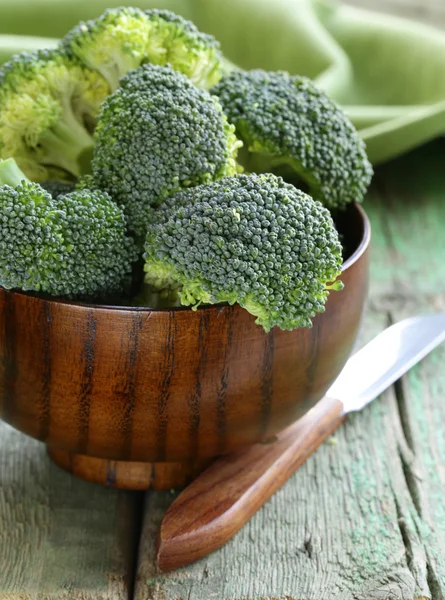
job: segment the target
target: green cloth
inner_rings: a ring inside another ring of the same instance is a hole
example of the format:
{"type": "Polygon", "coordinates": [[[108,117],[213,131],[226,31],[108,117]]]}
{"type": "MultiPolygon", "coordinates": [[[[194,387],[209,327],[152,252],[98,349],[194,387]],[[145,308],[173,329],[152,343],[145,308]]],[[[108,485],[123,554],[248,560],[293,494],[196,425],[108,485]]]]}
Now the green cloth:
{"type": "MultiPolygon", "coordinates": [[[[194,21],[198,27],[218,37],[228,59],[243,68],[281,69],[311,77],[327,92],[344,107],[365,141],[371,161],[376,164],[400,154],[445,132],[445,33],[407,20],[376,14],[326,0],[136,0],[132,3],[143,8],[168,8],[194,21]]],[[[52,46],[78,21],[98,16],[106,7],[122,5],[123,1],[103,0],[0,0],[0,32],[8,35],[0,35],[0,62],[19,50],[52,46]]]]}

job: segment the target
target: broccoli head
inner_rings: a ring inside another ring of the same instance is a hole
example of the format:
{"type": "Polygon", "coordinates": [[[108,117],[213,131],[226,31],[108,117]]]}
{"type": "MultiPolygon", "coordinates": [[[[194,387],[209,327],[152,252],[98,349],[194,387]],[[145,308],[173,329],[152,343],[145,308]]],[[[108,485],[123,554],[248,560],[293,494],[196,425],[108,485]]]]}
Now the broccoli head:
{"type": "Polygon", "coordinates": [[[13,160],[0,161],[0,285],[8,289],[14,288],[44,292],[53,295],[74,298],[94,298],[103,297],[119,292],[129,280],[133,263],[137,257],[134,242],[126,233],[126,221],[121,209],[103,192],[82,190],[59,196],[56,200],[38,184],[28,181],[13,160]]]}
{"type": "Polygon", "coordinates": [[[175,69],[187,75],[198,86],[208,88],[217,83],[221,76],[221,55],[218,42],[211,36],[200,32],[194,24],[169,11],[156,9],[145,11],[130,6],[106,10],[99,18],[86,22],[82,22],[66,35],[62,44],[66,50],[80,59],[85,65],[100,72],[108,82],[112,91],[118,88],[120,78],[129,71],[137,68],[145,63],[164,65],[168,63],[175,69]]]}
{"type": "Polygon", "coordinates": [[[162,10],[152,9],[145,12],[151,22],[157,23],[157,33],[148,53],[149,62],[162,65],[168,64],[174,69],[188,76],[194,84],[205,89],[212,87],[222,78],[222,56],[219,43],[213,36],[199,31],[193,23],[168,10],[162,10]]]}
{"type": "Polygon", "coordinates": [[[180,303],[197,307],[200,303],[236,302],[257,317],[256,322],[268,331],[274,326],[287,330],[302,326],[311,327],[311,317],[323,311],[330,289],[341,289],[342,284],[336,279],[340,273],[342,261],[342,248],[329,211],[305,193],[272,174],[258,175],[238,175],[180,192],[165,201],[162,206],[150,212],[151,226],[146,236],[145,259],[146,283],[160,290],[178,289],[180,303]]]}
{"type": "Polygon", "coordinates": [[[54,199],[62,195],[72,192],[76,187],[74,183],[62,181],[54,180],[47,180],[49,181],[40,182],[41,187],[51,195],[54,199]]]}
{"type": "Polygon", "coordinates": [[[223,78],[211,91],[218,96],[229,121],[235,125],[237,135],[244,142],[245,152],[243,164],[249,170],[255,172],[273,172],[291,177],[297,177],[298,185],[302,183],[312,196],[330,208],[343,208],[347,203],[362,200],[372,177],[372,168],[367,158],[364,143],[343,111],[306,77],[292,76],[284,72],[266,72],[259,69],[248,72],[234,71],[223,78]]]}
{"type": "Polygon", "coordinates": [[[108,192],[116,202],[122,205],[128,217],[130,229],[138,235],[146,235],[148,207],[160,205],[164,199],[183,188],[206,183],[237,172],[236,155],[240,144],[234,133],[234,126],[229,124],[217,99],[204,90],[196,88],[187,77],[167,67],[146,64],[128,74],[122,79],[120,88],[108,97],[103,106],[95,133],[95,146],[92,164],[93,181],[95,186],[108,192]]]}
{"type": "Polygon", "coordinates": [[[0,69],[0,158],[14,157],[26,176],[36,181],[51,179],[64,180],[73,179],[89,169],[93,144],[92,131],[102,102],[109,93],[108,85],[99,74],[86,68],[57,50],[45,50],[32,53],[24,53],[17,55],[0,69]]]}

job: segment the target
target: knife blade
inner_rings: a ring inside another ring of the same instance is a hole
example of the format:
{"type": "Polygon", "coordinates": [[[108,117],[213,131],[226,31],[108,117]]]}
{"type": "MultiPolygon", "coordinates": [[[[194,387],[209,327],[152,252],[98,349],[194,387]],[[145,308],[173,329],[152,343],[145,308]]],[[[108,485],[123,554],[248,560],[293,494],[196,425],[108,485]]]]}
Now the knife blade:
{"type": "Polygon", "coordinates": [[[323,399],[303,417],[278,435],[276,441],[270,445],[258,444],[220,458],[194,480],[172,503],[162,520],[157,543],[157,563],[160,571],[169,571],[193,562],[219,548],[230,539],[271,496],[275,493],[315,450],[344,420],[348,413],[362,409],[445,339],[445,313],[405,319],[387,328],[348,360],[344,368],[323,399]]]}
{"type": "Polygon", "coordinates": [[[328,391],[326,395],[343,400],[345,413],[361,410],[438,345],[445,340],[445,314],[436,314],[405,319],[387,328],[348,360],[344,368],[337,379],[328,391]]]}

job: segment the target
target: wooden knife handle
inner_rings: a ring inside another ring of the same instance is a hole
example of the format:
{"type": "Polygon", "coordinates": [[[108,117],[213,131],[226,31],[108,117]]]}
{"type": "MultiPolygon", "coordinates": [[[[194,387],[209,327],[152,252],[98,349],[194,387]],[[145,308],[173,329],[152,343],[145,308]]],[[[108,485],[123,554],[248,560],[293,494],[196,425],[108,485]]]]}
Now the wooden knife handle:
{"type": "Polygon", "coordinates": [[[316,449],[344,420],[343,404],[336,399],[324,397],[313,409],[277,436],[277,440],[270,444],[258,444],[218,459],[189,485],[170,506],[162,521],[158,538],[157,563],[161,571],[168,571],[186,565],[199,559],[219,548],[230,539],[271,496],[276,492],[316,449]]]}

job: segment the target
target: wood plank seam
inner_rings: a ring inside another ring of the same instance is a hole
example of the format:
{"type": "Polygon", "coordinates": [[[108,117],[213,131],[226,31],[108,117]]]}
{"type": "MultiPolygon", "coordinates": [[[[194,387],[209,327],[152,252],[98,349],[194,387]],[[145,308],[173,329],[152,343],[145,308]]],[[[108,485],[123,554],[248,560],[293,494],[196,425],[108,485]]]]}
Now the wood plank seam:
{"type": "MultiPolygon", "coordinates": [[[[399,443],[397,456],[402,468],[405,480],[406,488],[411,498],[412,504],[415,510],[414,519],[414,525],[419,538],[423,538],[420,532],[424,518],[422,507],[422,493],[419,483],[419,477],[413,431],[408,412],[408,402],[405,391],[406,378],[396,381],[393,386],[400,423],[400,429],[402,437],[399,443]]],[[[406,557],[408,566],[416,579],[418,569],[415,564],[409,528],[401,511],[397,493],[394,489],[394,499],[398,514],[398,523],[402,539],[406,549],[406,557]]],[[[423,543],[425,558],[426,580],[429,588],[431,600],[443,600],[444,596],[428,548],[427,544],[423,543]]],[[[382,231],[393,259],[397,263],[397,253],[395,240],[388,220],[382,218],[382,231]]],[[[374,182],[382,198],[386,200],[388,206],[393,205],[394,200],[393,196],[388,190],[384,178],[378,176],[374,182]]],[[[397,314],[390,310],[388,314],[388,326],[397,321],[397,314]]],[[[400,288],[400,283],[397,279],[397,271],[393,270],[394,289],[400,288]]]]}

